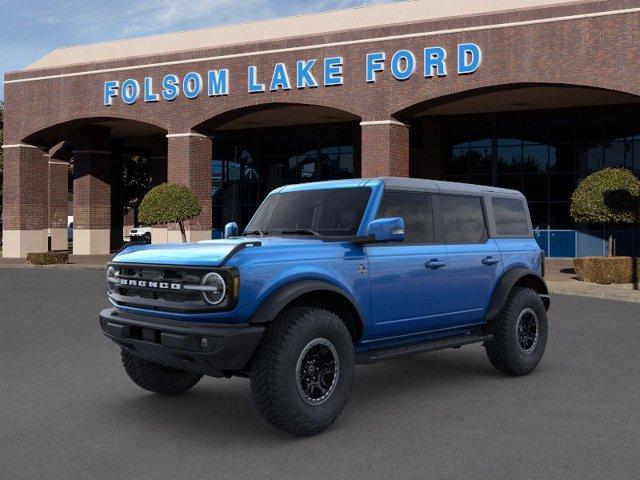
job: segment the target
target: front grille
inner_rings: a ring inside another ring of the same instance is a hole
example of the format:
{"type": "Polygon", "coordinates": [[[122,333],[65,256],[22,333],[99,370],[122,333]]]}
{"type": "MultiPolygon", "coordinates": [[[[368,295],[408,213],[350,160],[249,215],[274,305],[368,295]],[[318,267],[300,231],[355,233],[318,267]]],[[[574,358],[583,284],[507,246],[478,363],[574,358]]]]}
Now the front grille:
{"type": "MultiPolygon", "coordinates": [[[[200,285],[203,276],[213,270],[221,274],[228,284],[233,274],[232,269],[205,269],[197,267],[167,267],[110,263],[108,273],[108,292],[111,300],[120,306],[124,306],[162,311],[189,312],[213,310],[211,306],[204,301],[201,292],[187,289],[191,287],[200,285]]],[[[228,307],[232,299],[227,299],[220,307],[228,307]]]]}

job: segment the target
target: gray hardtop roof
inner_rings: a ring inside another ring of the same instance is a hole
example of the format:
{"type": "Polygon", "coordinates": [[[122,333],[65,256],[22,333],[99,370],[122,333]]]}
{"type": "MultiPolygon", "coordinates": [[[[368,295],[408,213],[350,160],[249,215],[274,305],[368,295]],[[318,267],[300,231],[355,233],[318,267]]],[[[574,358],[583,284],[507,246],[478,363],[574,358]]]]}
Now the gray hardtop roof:
{"type": "Polygon", "coordinates": [[[516,196],[523,197],[522,193],[516,190],[507,189],[489,186],[485,186],[465,183],[452,182],[436,180],[399,177],[382,177],[377,180],[382,181],[386,187],[392,189],[435,192],[451,194],[474,194],[478,195],[491,194],[497,194],[507,196],[516,196]]]}

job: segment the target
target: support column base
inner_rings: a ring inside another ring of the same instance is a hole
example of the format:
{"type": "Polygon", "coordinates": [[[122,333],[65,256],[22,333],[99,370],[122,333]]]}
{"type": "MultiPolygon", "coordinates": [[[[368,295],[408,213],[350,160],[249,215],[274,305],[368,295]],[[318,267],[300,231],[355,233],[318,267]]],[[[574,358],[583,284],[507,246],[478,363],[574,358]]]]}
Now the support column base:
{"type": "Polygon", "coordinates": [[[152,227],[151,232],[152,244],[164,244],[169,243],[168,236],[168,228],[164,227],[152,227]]]}
{"type": "Polygon", "coordinates": [[[26,258],[27,253],[39,253],[48,251],[48,235],[47,230],[3,230],[2,258],[26,258]]]}
{"type": "Polygon", "coordinates": [[[52,251],[68,250],[67,228],[51,228],[49,231],[49,235],[51,239],[51,245],[50,247],[52,251]]]}
{"type": "Polygon", "coordinates": [[[108,255],[110,252],[110,229],[74,229],[73,236],[73,255],[108,255]]]}
{"type": "MultiPolygon", "coordinates": [[[[192,243],[197,242],[203,240],[211,240],[211,231],[186,230],[187,243],[192,243]]],[[[168,230],[168,243],[182,243],[182,238],[180,230],[168,230]]]]}

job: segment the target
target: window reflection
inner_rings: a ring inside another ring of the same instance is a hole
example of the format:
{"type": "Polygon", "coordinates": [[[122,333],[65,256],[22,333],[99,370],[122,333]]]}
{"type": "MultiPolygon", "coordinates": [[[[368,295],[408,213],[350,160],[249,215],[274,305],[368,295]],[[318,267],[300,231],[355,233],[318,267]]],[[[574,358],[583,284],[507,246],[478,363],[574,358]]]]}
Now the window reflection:
{"type": "Polygon", "coordinates": [[[627,167],[640,174],[640,114],[638,106],[619,106],[614,109],[597,109],[523,113],[507,119],[509,114],[502,114],[477,120],[456,120],[446,125],[446,136],[449,140],[449,155],[444,166],[448,180],[496,186],[520,190],[525,194],[528,200],[534,227],[560,229],[576,227],[569,215],[570,196],[580,180],[603,167],[627,167]]]}
{"type": "Polygon", "coordinates": [[[354,167],[354,152],[359,140],[359,125],[350,123],[319,128],[277,129],[222,132],[214,137],[212,168],[212,191],[213,229],[222,229],[225,223],[232,220],[237,221],[241,229],[246,225],[265,196],[274,189],[286,184],[333,179],[353,178],[356,173],[354,167]]]}

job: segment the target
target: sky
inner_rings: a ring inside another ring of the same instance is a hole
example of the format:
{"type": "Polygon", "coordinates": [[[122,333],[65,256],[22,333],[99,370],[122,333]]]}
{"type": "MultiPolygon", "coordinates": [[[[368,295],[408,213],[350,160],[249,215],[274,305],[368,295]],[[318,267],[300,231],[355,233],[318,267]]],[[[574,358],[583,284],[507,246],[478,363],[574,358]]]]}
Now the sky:
{"type": "MultiPolygon", "coordinates": [[[[160,33],[180,31],[248,21],[345,8],[369,4],[386,3],[391,0],[316,0],[312,1],[292,0],[115,0],[108,1],[74,0],[61,1],[29,0],[16,1],[0,0],[0,74],[21,69],[56,48],[160,33]]],[[[4,88],[0,83],[0,100],[4,98],[4,88]]]]}

